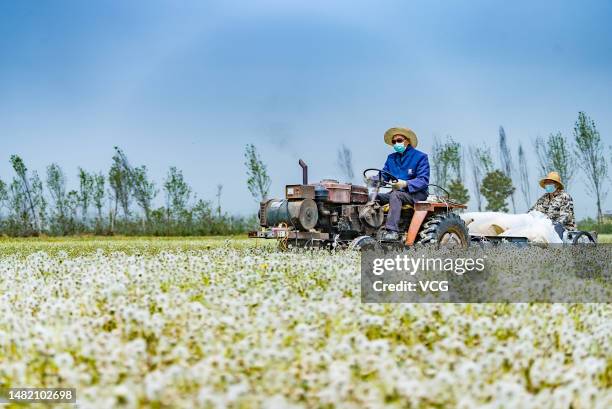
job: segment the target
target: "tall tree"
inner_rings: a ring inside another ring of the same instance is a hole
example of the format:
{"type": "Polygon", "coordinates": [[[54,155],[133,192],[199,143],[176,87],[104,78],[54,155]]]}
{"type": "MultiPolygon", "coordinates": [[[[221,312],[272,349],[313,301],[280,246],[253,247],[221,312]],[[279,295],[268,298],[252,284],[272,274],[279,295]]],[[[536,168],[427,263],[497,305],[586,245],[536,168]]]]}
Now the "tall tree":
{"type": "Polygon", "coordinates": [[[184,179],[182,171],[173,166],[169,170],[167,177],[164,183],[164,190],[166,195],[167,209],[167,218],[169,219],[171,215],[175,217],[179,217],[187,207],[187,204],[191,195],[192,191],[190,187],[184,179]]]}
{"type": "Polygon", "coordinates": [[[198,230],[198,234],[207,235],[215,232],[215,225],[220,222],[220,219],[214,220],[213,210],[210,202],[199,199],[194,205],[191,211],[193,215],[193,219],[196,225],[198,230]]]}
{"type": "Polygon", "coordinates": [[[78,175],[79,179],[79,205],[81,209],[81,215],[83,224],[86,225],[87,223],[88,213],[89,207],[93,198],[94,188],[94,176],[86,171],[79,167],[79,171],[78,175]]]}
{"type": "Polygon", "coordinates": [[[482,194],[487,200],[487,204],[486,209],[492,211],[499,211],[508,212],[508,207],[506,201],[509,196],[511,196],[515,189],[512,185],[512,180],[506,176],[504,172],[500,170],[495,170],[488,173],[483,180],[481,190],[482,194]]]}
{"type": "Polygon", "coordinates": [[[271,180],[267,173],[267,168],[259,156],[255,147],[253,144],[247,144],[245,152],[245,165],[247,168],[247,185],[250,192],[256,201],[262,201],[266,200],[269,190],[271,184],[271,180]]]}
{"type": "Polygon", "coordinates": [[[114,163],[113,163],[109,171],[108,177],[109,187],[109,191],[108,189],[110,203],[109,210],[110,225],[111,231],[114,231],[114,228],[117,217],[120,198],[122,190],[122,184],[121,167],[114,163]]]}
{"type": "Polygon", "coordinates": [[[149,179],[146,166],[132,167],[125,153],[119,148],[115,146],[115,155],[113,158],[117,168],[120,168],[124,182],[123,184],[124,188],[122,206],[124,209],[124,214],[127,214],[125,209],[129,208],[129,199],[131,195],[139,206],[143,211],[147,224],[150,220],[152,202],[158,193],[155,183],[149,179]]]}
{"type": "Polygon", "coordinates": [[[480,190],[481,182],[483,175],[482,170],[480,166],[480,162],[478,161],[477,150],[472,146],[470,146],[468,152],[468,156],[471,167],[472,173],[472,180],[476,203],[478,211],[482,211],[482,201],[481,194],[480,190]]]}
{"type": "Polygon", "coordinates": [[[55,210],[55,218],[63,234],[65,232],[66,210],[65,211],[66,203],[66,178],[60,166],[54,163],[47,167],[47,176],[46,181],[47,187],[52,199],[55,210]]]}
{"type": "Polygon", "coordinates": [[[8,207],[9,202],[9,198],[8,189],[6,183],[2,180],[0,178],[0,228],[4,228],[6,226],[3,222],[3,209],[6,208],[10,210],[9,205],[8,207]]]}
{"type": "Polygon", "coordinates": [[[471,165],[473,186],[478,209],[478,211],[482,211],[482,194],[481,189],[483,177],[491,171],[493,166],[490,150],[488,147],[481,148],[469,147],[469,156],[471,165]]]}
{"type": "Polygon", "coordinates": [[[5,207],[9,199],[7,187],[6,183],[2,180],[0,178],[0,210],[4,207],[5,207]]]}
{"type": "Polygon", "coordinates": [[[596,202],[598,224],[603,221],[602,203],[607,195],[607,190],[604,186],[608,173],[608,166],[604,153],[604,147],[601,141],[601,137],[595,125],[594,121],[583,112],[579,112],[578,119],[574,127],[575,147],[575,152],[578,159],[579,165],[585,173],[587,180],[587,187],[589,194],[595,198],[596,202]]]}
{"type": "Polygon", "coordinates": [[[530,189],[530,185],[528,169],[525,153],[521,145],[519,145],[518,153],[519,171],[519,176],[520,188],[525,204],[526,208],[529,209],[531,205],[530,189]]]}
{"type": "Polygon", "coordinates": [[[127,219],[130,213],[129,209],[131,200],[132,182],[129,171],[125,165],[125,157],[122,151],[117,147],[115,147],[115,153],[112,158],[113,162],[109,172],[108,179],[109,184],[112,191],[114,202],[114,217],[116,217],[118,203],[122,207],[124,218],[127,219]]]}
{"type": "Polygon", "coordinates": [[[338,150],[337,160],[337,164],[340,170],[345,177],[348,182],[352,182],[354,179],[354,173],[352,161],[352,153],[349,147],[344,144],[338,150]]]}
{"type": "Polygon", "coordinates": [[[433,143],[431,156],[431,160],[433,175],[433,180],[436,184],[445,188],[448,181],[448,164],[445,158],[445,147],[443,143],[435,136],[433,143]]]}
{"type": "Polygon", "coordinates": [[[452,137],[448,135],[446,142],[441,143],[436,137],[432,151],[432,165],[434,173],[434,178],[435,184],[447,189],[452,181],[456,185],[462,181],[463,165],[463,158],[460,144],[454,141],[452,137]]]}
{"type": "Polygon", "coordinates": [[[77,227],[79,203],[79,193],[75,190],[70,190],[66,196],[67,200],[66,201],[66,206],[68,215],[69,223],[74,230],[77,227]]]}
{"type": "Polygon", "coordinates": [[[44,194],[43,188],[43,184],[36,171],[33,171],[30,179],[31,191],[32,198],[36,215],[36,219],[38,222],[38,233],[41,233],[45,226],[46,226],[47,216],[46,210],[47,206],[47,201],[44,194]]]}
{"type": "Polygon", "coordinates": [[[17,175],[17,179],[20,184],[20,188],[23,192],[29,208],[30,214],[34,224],[34,228],[40,233],[41,229],[34,203],[34,199],[28,178],[27,173],[27,168],[23,161],[20,157],[16,155],[12,155],[10,159],[12,166],[14,170],[17,175]]]}
{"type": "MultiPolygon", "coordinates": [[[[513,166],[511,154],[507,141],[507,137],[503,126],[499,126],[499,141],[500,157],[501,169],[504,174],[508,178],[512,181],[513,177],[513,166]]],[[[516,208],[514,196],[514,191],[510,194],[513,212],[516,213],[516,208]]]]}
{"type": "Polygon", "coordinates": [[[448,165],[450,172],[450,180],[462,180],[462,158],[461,145],[453,140],[450,136],[445,146],[443,158],[448,165]]]}
{"type": "Polygon", "coordinates": [[[448,135],[446,143],[440,143],[437,139],[434,143],[434,151],[433,165],[436,184],[448,190],[450,197],[455,200],[461,203],[467,203],[470,197],[468,191],[463,182],[463,156],[460,143],[454,141],[452,137],[448,135]]]}
{"type": "Polygon", "coordinates": [[[217,187],[217,195],[216,193],[217,201],[217,217],[220,218],[221,218],[222,211],[221,208],[221,197],[223,186],[222,184],[218,184],[217,187]]]}
{"type": "Polygon", "coordinates": [[[52,219],[53,222],[52,227],[56,226],[59,230],[61,234],[66,234],[66,177],[61,167],[57,163],[53,163],[47,167],[47,189],[51,195],[52,204],[55,210],[52,219]]]}
{"type": "Polygon", "coordinates": [[[100,173],[93,175],[93,192],[92,197],[94,206],[97,210],[98,219],[98,223],[102,223],[102,212],[104,196],[105,184],[105,179],[103,174],[100,173]]]}
{"type": "Polygon", "coordinates": [[[567,191],[576,172],[577,163],[574,155],[571,150],[569,141],[559,132],[555,134],[551,134],[545,139],[541,137],[537,137],[535,141],[535,148],[538,159],[540,174],[541,178],[545,176],[552,171],[559,173],[567,191]]]}
{"type": "Polygon", "coordinates": [[[158,193],[154,182],[150,180],[147,174],[147,169],[145,165],[132,169],[132,182],[134,199],[144,212],[146,222],[150,222],[150,217],[152,202],[158,193]]]}
{"type": "Polygon", "coordinates": [[[24,188],[23,190],[22,182],[16,177],[14,177],[8,189],[9,195],[9,203],[11,218],[23,228],[19,229],[30,234],[31,224],[31,214],[30,207],[24,188]]]}

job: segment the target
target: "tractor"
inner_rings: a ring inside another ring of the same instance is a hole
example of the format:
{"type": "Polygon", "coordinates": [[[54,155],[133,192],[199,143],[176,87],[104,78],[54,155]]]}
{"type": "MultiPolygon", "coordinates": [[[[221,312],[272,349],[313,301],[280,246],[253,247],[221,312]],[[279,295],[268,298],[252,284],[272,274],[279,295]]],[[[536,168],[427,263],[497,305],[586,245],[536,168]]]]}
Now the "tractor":
{"type": "Polygon", "coordinates": [[[400,222],[401,240],[397,242],[384,242],[381,238],[389,207],[378,203],[375,198],[381,188],[389,188],[392,182],[397,181],[396,177],[384,170],[373,168],[366,169],[363,173],[366,186],[344,183],[331,179],[325,179],[313,184],[308,184],[308,167],[300,158],[299,163],[302,168],[302,184],[294,184],[285,186],[285,199],[270,199],[261,202],[258,214],[261,228],[257,231],[249,232],[249,237],[256,238],[277,239],[281,250],[291,247],[323,247],[361,249],[371,248],[412,246],[416,244],[432,244],[438,246],[454,246],[467,247],[471,240],[466,225],[457,213],[458,209],[465,209],[466,205],[453,201],[446,191],[446,196],[429,195],[426,201],[418,201],[411,205],[403,205],[400,222]]]}

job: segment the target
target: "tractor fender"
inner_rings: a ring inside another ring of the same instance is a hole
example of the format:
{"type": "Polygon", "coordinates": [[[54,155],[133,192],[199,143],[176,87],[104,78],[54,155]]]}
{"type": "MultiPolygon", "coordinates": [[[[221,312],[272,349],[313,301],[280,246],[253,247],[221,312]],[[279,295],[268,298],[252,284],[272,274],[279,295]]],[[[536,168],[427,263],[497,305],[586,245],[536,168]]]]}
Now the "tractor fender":
{"type": "Polygon", "coordinates": [[[405,245],[410,246],[414,244],[419,231],[423,222],[429,213],[429,210],[416,210],[414,213],[409,226],[408,232],[406,236],[405,245]]]}

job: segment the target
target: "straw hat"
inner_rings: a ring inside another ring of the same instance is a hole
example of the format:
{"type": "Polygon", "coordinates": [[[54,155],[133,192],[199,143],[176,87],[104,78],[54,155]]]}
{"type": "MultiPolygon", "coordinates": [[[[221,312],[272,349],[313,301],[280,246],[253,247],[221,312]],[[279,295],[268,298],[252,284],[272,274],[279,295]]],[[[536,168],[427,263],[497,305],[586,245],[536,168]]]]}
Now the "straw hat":
{"type": "Polygon", "coordinates": [[[561,181],[560,176],[557,172],[551,171],[547,176],[542,179],[541,179],[539,183],[542,188],[544,188],[544,185],[548,182],[553,182],[557,184],[560,189],[564,189],[564,185],[561,181]]]}
{"type": "Polygon", "coordinates": [[[386,131],[384,135],[384,139],[385,143],[389,145],[393,145],[392,140],[394,135],[401,135],[408,139],[411,145],[414,149],[418,143],[418,139],[415,133],[411,129],[398,127],[393,127],[386,131]]]}

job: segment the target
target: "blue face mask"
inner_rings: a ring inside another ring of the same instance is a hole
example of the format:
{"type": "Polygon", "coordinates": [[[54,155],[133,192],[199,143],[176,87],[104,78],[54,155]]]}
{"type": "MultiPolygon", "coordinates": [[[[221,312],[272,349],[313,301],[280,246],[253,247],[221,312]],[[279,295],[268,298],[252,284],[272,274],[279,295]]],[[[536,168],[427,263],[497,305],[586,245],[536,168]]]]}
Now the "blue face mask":
{"type": "Polygon", "coordinates": [[[544,187],[545,191],[548,193],[552,193],[556,191],[556,186],[553,184],[546,184],[544,187]]]}
{"type": "Polygon", "coordinates": [[[394,150],[399,153],[403,153],[406,149],[406,146],[403,144],[405,143],[395,143],[393,146],[394,150]]]}

